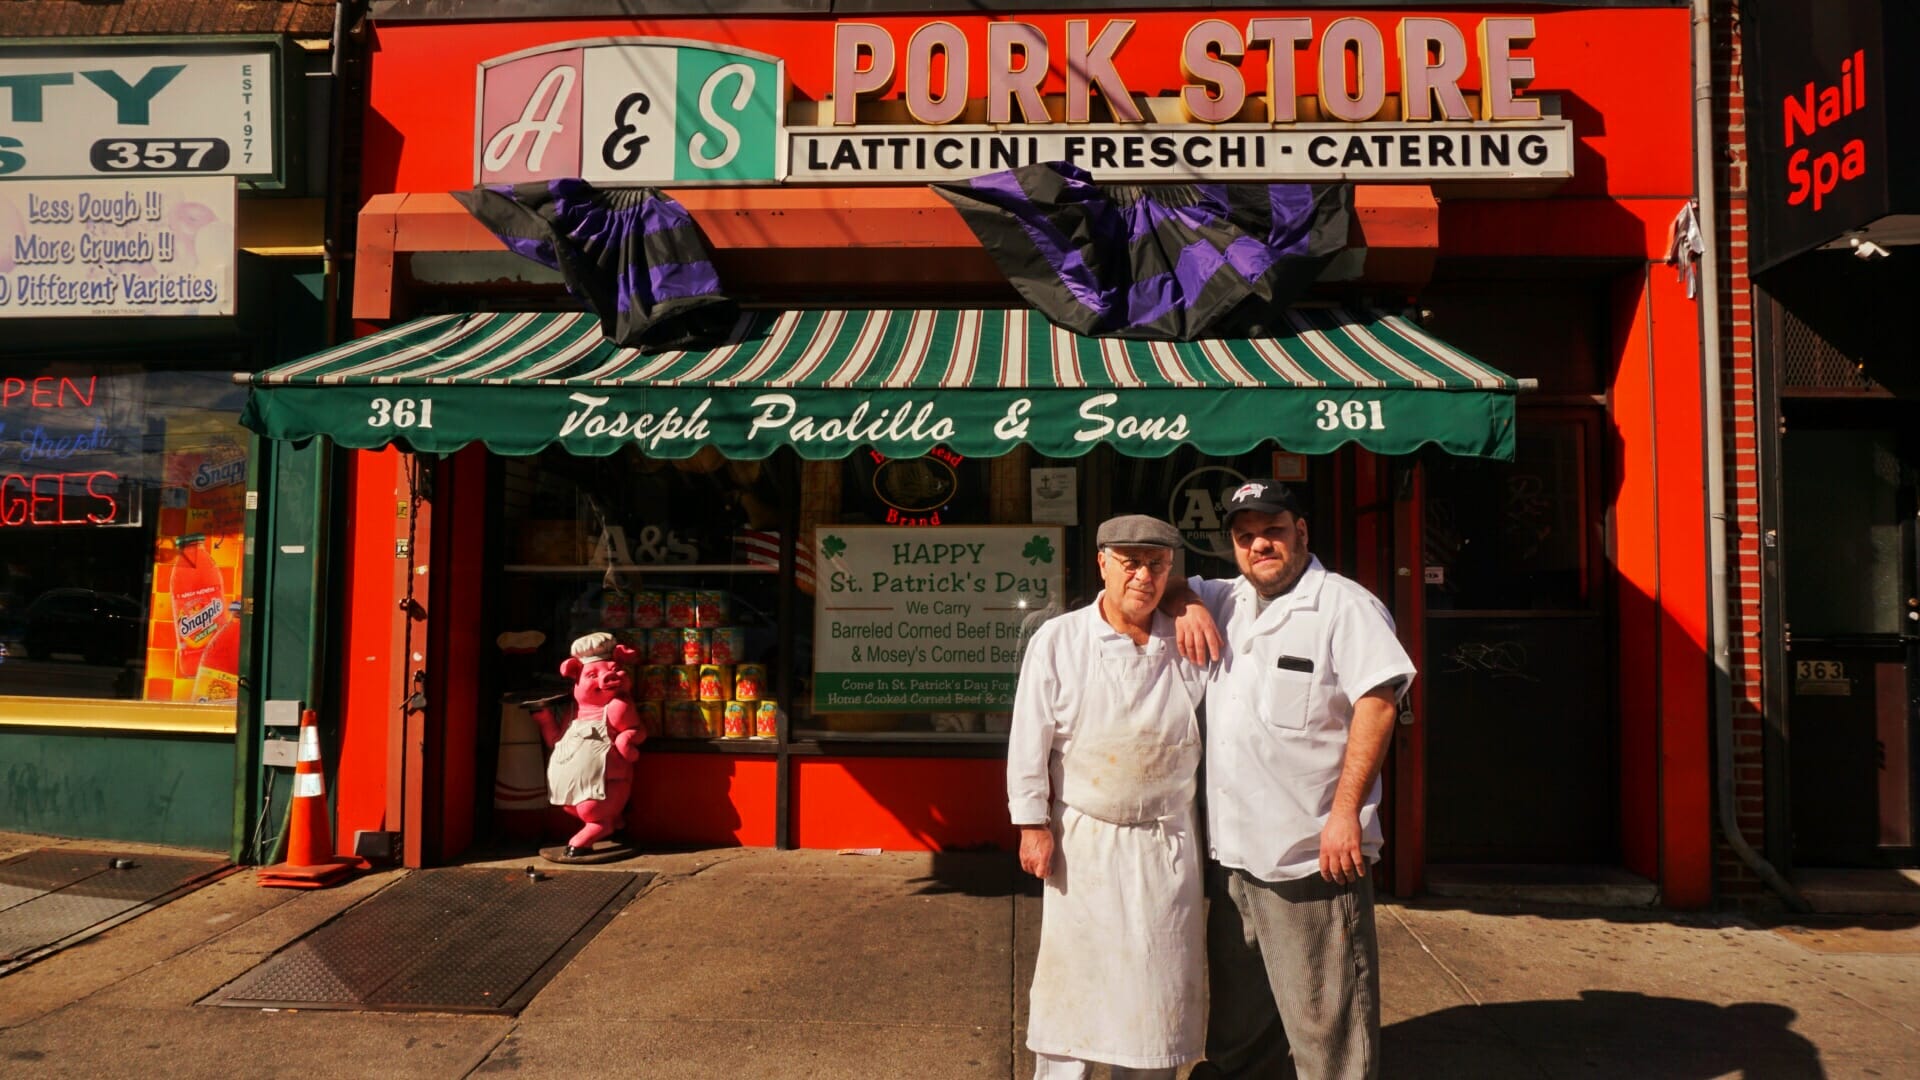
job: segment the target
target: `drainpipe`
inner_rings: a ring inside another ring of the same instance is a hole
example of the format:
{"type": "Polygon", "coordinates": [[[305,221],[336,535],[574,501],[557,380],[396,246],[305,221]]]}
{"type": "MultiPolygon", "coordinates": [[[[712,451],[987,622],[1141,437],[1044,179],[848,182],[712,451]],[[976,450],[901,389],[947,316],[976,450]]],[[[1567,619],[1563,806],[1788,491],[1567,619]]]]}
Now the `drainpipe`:
{"type": "Polygon", "coordinates": [[[1713,104],[1711,0],[1692,0],[1696,187],[1703,244],[1700,278],[1705,283],[1701,293],[1702,356],[1709,554],[1709,652],[1712,659],[1716,797],[1720,829],[1727,844],[1748,867],[1796,913],[1812,909],[1782,874],[1749,844],[1739,828],[1736,810],[1733,743],[1733,705],[1727,586],[1727,528],[1723,424],[1721,330],[1719,310],[1719,271],[1713,104]]]}

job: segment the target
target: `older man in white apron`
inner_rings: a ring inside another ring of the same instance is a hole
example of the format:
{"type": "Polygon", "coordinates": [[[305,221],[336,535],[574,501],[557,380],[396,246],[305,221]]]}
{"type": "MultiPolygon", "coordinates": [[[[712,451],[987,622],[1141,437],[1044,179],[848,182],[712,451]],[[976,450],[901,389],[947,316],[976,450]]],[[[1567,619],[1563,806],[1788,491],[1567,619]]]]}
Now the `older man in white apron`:
{"type": "Polygon", "coordinates": [[[1199,1057],[1204,1045],[1204,943],[1201,866],[1193,803],[1202,744],[1194,710],[1204,694],[1204,673],[1178,655],[1172,621],[1156,612],[1180,538],[1173,526],[1149,516],[1129,515],[1104,522],[1097,534],[1103,591],[1094,603],[1046,623],[1030,640],[1020,674],[1009,741],[1008,785],[1011,819],[1021,830],[1021,866],[1045,880],[1041,936],[1031,1000],[1027,1045],[1036,1053],[1036,1080],[1076,1080],[1086,1076],[1091,1062],[1110,1063],[1115,1078],[1173,1078],[1177,1066],[1199,1057]]]}

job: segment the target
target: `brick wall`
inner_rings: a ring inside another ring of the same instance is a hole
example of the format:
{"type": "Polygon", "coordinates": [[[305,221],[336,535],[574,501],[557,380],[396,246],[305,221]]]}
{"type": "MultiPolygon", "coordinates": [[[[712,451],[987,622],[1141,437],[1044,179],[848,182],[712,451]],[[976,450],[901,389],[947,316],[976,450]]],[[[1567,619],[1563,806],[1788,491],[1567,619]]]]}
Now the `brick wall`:
{"type": "MultiPolygon", "coordinates": [[[[1739,0],[1721,0],[1713,5],[1714,162],[1720,214],[1720,270],[1717,297],[1720,306],[1726,478],[1729,505],[1727,530],[1729,623],[1733,680],[1735,796],[1738,822],[1747,841],[1758,851],[1764,846],[1763,695],[1761,596],[1762,579],[1758,501],[1754,318],[1748,262],[1748,160],[1739,0]]],[[[1716,880],[1721,903],[1737,905],[1764,903],[1772,896],[1723,841],[1716,820],[1716,880]]]]}

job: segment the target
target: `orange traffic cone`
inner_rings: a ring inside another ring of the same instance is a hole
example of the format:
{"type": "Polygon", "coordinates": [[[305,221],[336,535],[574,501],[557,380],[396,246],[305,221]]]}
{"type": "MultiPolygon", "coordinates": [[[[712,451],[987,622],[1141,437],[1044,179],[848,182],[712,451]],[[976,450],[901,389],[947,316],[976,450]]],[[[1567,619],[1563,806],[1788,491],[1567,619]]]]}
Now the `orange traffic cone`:
{"type": "Polygon", "coordinates": [[[258,871],[256,883],[266,887],[319,888],[339,882],[356,870],[368,869],[369,865],[363,858],[335,856],[326,799],[316,711],[309,709],[302,712],[292,800],[289,813],[287,861],[258,871]]]}

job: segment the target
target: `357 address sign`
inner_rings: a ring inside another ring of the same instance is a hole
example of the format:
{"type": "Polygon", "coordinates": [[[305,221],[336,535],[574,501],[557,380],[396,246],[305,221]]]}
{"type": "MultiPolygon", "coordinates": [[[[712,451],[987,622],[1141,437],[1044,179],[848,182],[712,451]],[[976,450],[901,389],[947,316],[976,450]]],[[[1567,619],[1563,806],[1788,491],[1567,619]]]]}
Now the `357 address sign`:
{"type": "Polygon", "coordinates": [[[51,56],[16,48],[0,50],[0,178],[84,178],[110,176],[194,175],[260,177],[276,176],[276,54],[267,47],[216,53],[183,53],[117,51],[51,56]]]}

